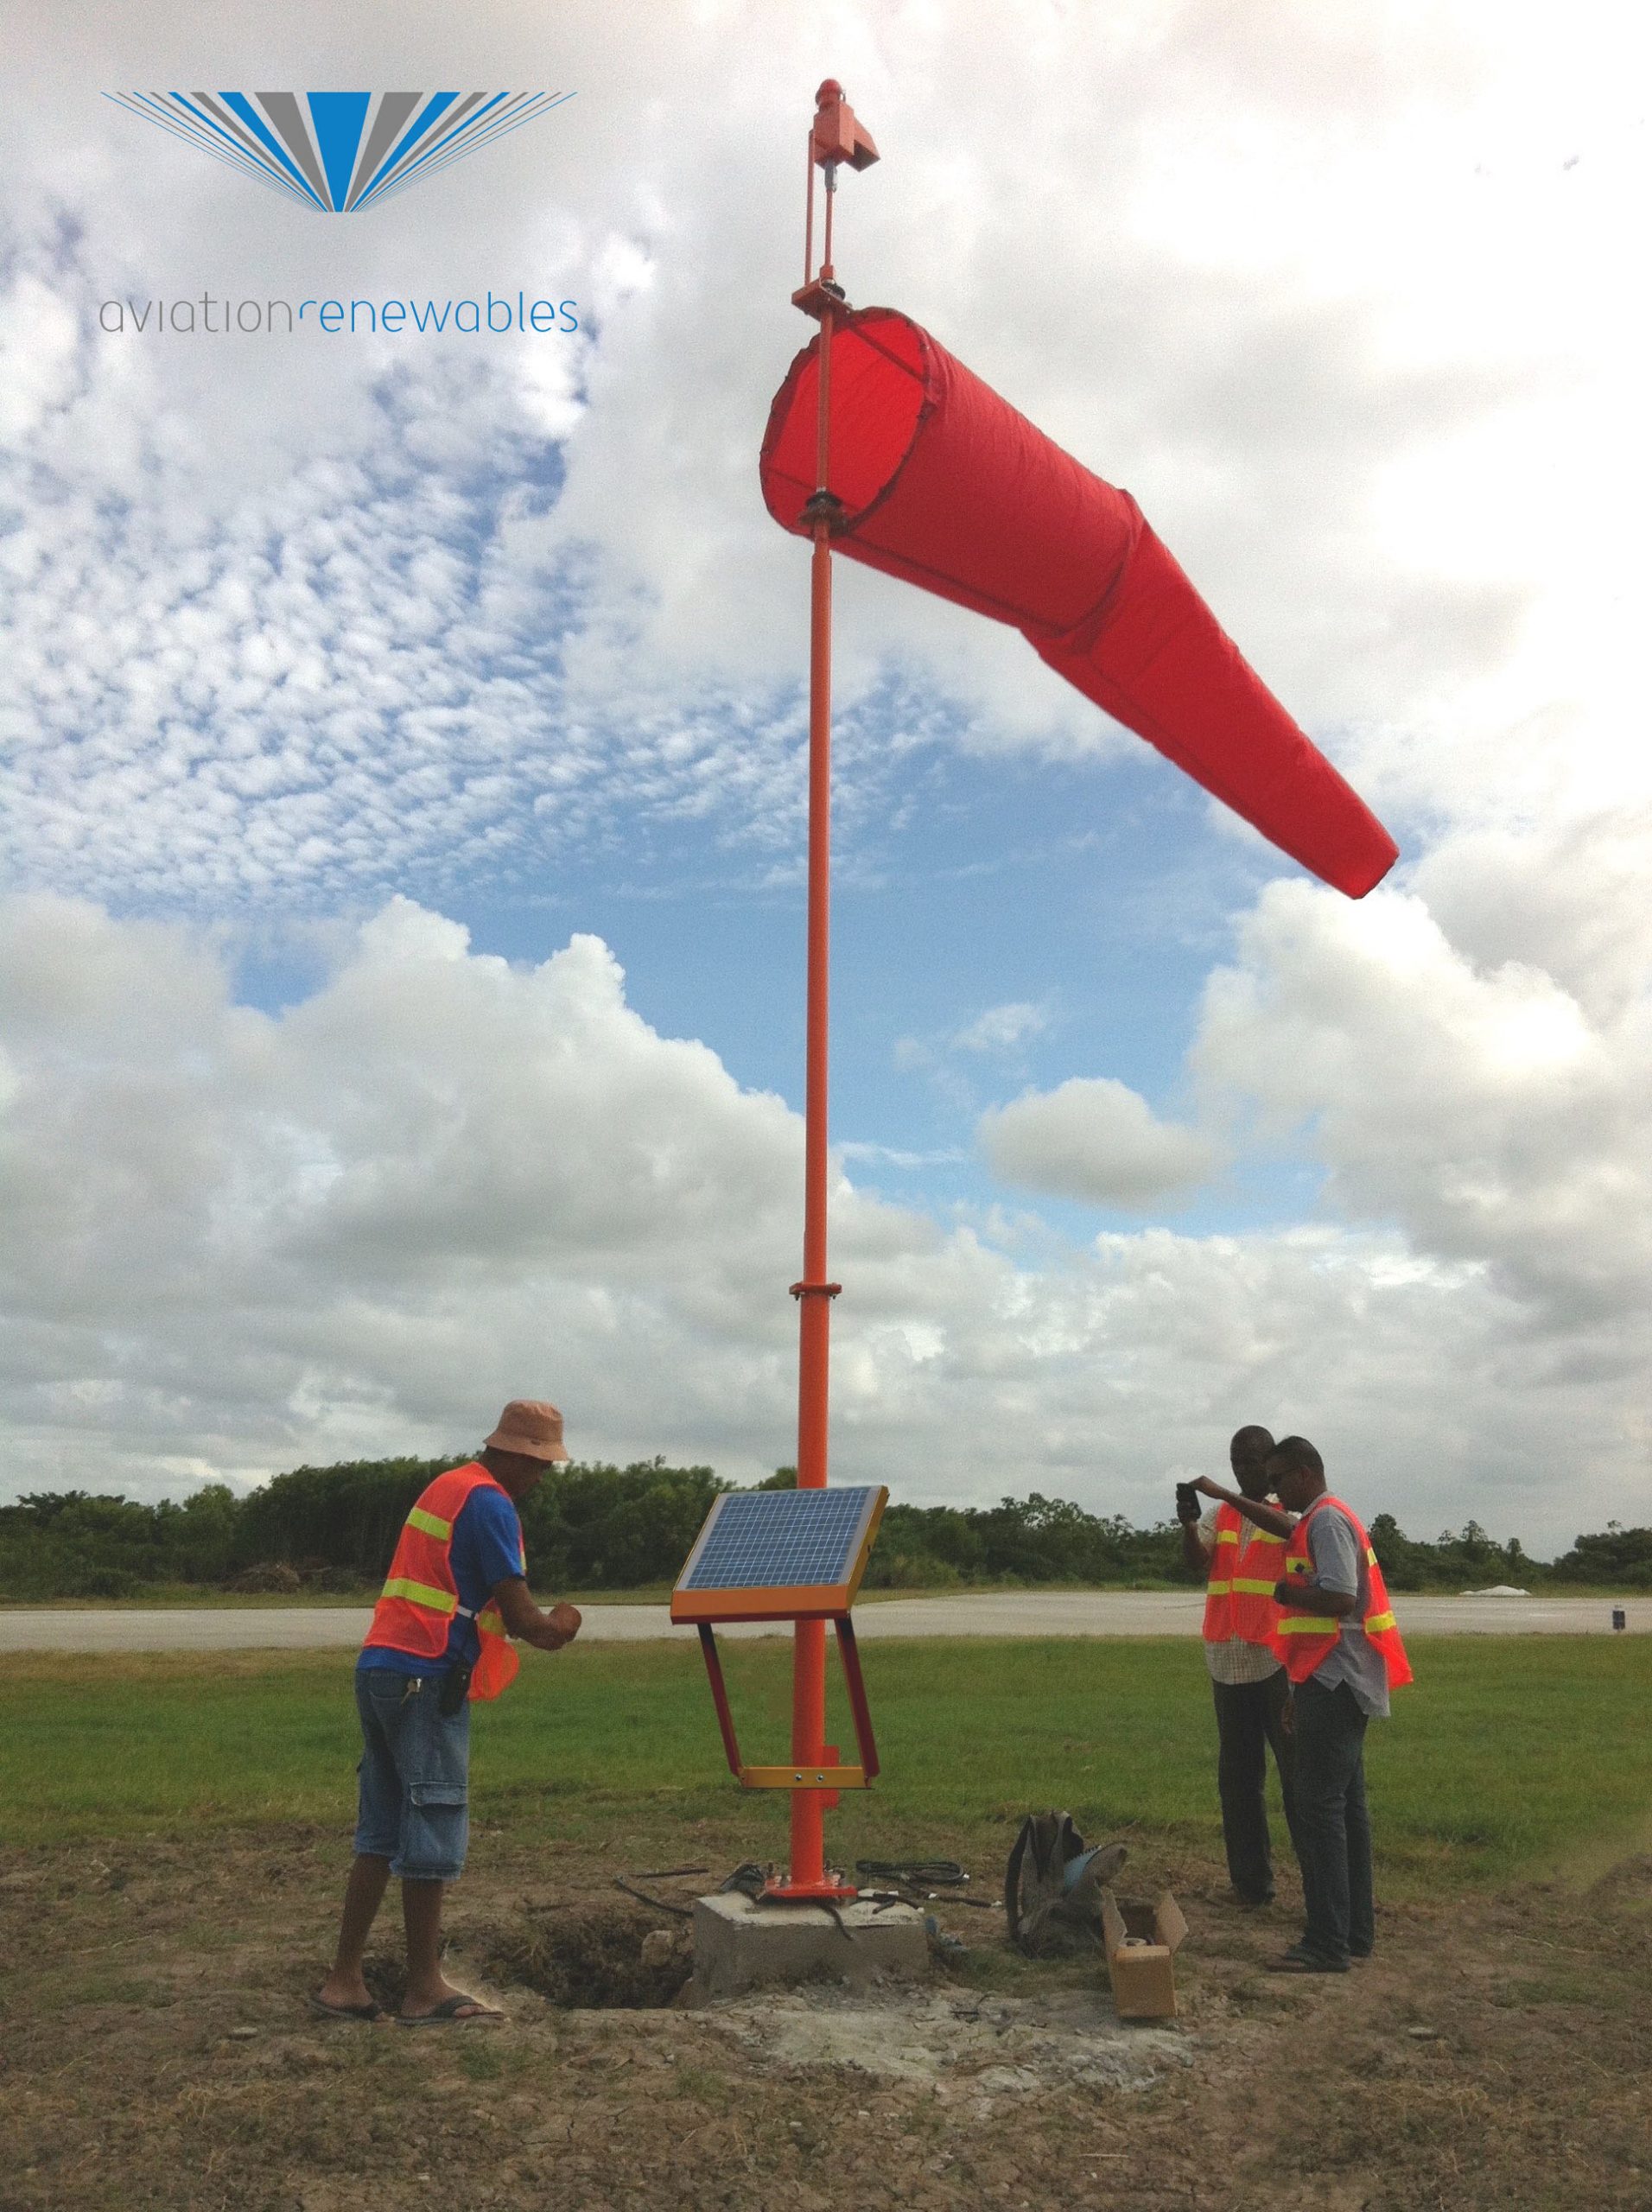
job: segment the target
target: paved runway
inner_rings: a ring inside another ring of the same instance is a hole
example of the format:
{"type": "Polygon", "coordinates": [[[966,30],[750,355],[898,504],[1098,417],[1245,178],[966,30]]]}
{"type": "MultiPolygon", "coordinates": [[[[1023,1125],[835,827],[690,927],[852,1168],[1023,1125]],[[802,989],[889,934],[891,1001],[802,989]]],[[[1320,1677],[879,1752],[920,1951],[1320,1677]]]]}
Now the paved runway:
{"type": "MultiPolygon", "coordinates": [[[[78,1652],[349,1648],[359,1644],[371,1615],[365,1607],[75,1610],[0,1608],[0,1653],[31,1650],[78,1652]]],[[[1204,1607],[1200,1592],[1153,1593],[1090,1592],[1010,1593],[864,1601],[855,1615],[861,1639],[925,1636],[1098,1637],[1114,1636],[1192,1637],[1198,1633],[1204,1607]]],[[[1530,1599],[1404,1597],[1395,1599],[1401,1626],[1412,1634],[1611,1634],[1611,1600],[1535,1596],[1530,1599]]],[[[584,1608],[584,1639],[602,1642],[692,1637],[692,1630],[673,1628],[664,1605],[598,1605],[584,1608]]],[[[1623,1600],[1630,1632],[1652,1633],[1652,1599],[1623,1600]]],[[[741,1636],[789,1631],[737,1627],[722,1632],[741,1636]]]]}

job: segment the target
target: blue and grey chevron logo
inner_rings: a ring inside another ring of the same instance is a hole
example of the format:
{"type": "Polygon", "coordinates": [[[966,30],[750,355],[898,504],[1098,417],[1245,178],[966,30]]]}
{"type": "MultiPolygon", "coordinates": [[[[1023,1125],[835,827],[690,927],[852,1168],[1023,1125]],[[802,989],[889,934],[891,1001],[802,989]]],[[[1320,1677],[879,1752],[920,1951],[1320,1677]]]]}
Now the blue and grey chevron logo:
{"type": "Polygon", "coordinates": [[[196,92],[112,93],[105,95],[137,115],[321,213],[359,213],[478,150],[573,97],[572,93],[312,92],[245,93],[196,92]]]}

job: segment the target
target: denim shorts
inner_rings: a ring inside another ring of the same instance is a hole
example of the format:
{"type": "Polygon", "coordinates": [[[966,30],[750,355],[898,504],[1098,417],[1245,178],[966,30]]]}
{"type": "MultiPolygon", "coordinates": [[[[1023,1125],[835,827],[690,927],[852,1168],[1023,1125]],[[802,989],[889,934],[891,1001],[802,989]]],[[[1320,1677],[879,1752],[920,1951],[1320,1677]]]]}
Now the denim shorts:
{"type": "Polygon", "coordinates": [[[390,1669],[358,1669],[354,1678],[363,1736],[355,1853],[388,1858],[393,1877],[417,1880],[454,1881],[463,1869],[467,1843],[468,1702],[448,1718],[437,1709],[443,1676],[411,1677],[390,1669]]]}

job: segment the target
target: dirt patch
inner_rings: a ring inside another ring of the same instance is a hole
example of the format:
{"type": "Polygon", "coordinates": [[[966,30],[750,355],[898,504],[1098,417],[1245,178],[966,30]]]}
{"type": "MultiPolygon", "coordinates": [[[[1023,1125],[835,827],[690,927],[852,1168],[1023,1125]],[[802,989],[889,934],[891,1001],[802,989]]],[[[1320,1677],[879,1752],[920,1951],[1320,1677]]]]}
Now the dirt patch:
{"type": "Polygon", "coordinates": [[[1176,2030],[1130,2027],[1115,2018],[1098,1980],[1094,1988],[1032,1998],[982,1995],[945,1989],[893,1987],[868,1997],[818,1988],[744,2000],[707,2015],[715,2026],[750,2050],[797,2068],[842,2068],[878,2081],[925,2086],[943,2099],[951,2093],[976,2102],[1032,2094],[1069,2085],[1130,2092],[1147,2088],[1168,2069],[1193,2064],[1196,2047],[1187,2035],[1176,2030]]]}

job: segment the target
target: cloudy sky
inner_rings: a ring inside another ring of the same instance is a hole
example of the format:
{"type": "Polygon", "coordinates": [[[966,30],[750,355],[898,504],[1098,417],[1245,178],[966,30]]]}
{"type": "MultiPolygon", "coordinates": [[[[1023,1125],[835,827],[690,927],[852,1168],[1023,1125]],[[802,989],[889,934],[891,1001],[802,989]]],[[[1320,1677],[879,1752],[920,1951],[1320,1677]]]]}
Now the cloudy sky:
{"type": "Polygon", "coordinates": [[[1396,835],[1401,865],[1357,906],[1314,884],[1059,683],[1013,634],[840,562],[834,1065],[835,1471],[925,1503],[1039,1489],[1146,1520],[1247,1421],[1312,1435],[1350,1502],[1426,1535],[1472,1516],[1542,1553],[1609,1519],[1650,1519],[1652,773],[1637,652],[1646,608],[1647,35],[1627,8],[1439,0],[1343,10],[1282,0],[566,6],[373,10],[179,4],[155,22],[114,5],[6,6],[10,149],[0,204],[0,1494],[73,1485],[151,1497],[341,1457],[470,1446],[509,1394],[555,1396],[581,1455],[703,1460],[744,1479],[791,1458],[801,1203],[802,860],[807,555],[764,514],[755,464],[768,399],[800,343],[801,143],[819,78],[839,75],[885,156],[841,194],[838,264],[853,299],[902,308],[1096,471],[1129,487],[1255,665],[1396,835]],[[143,124],[103,92],[201,85],[530,86],[576,94],[552,114],[368,213],[324,217],[143,124]],[[574,301],[579,329],[540,334],[111,333],[104,302],[484,295],[574,301]]]}

